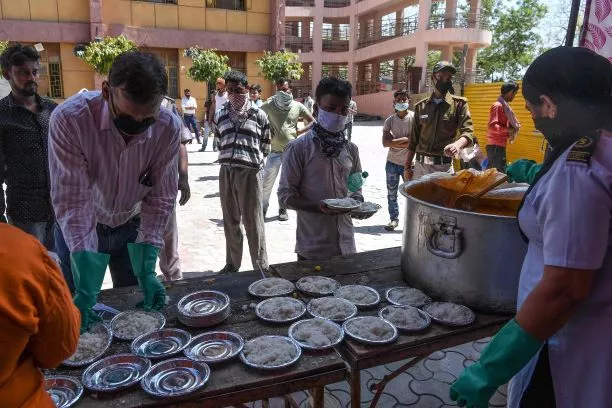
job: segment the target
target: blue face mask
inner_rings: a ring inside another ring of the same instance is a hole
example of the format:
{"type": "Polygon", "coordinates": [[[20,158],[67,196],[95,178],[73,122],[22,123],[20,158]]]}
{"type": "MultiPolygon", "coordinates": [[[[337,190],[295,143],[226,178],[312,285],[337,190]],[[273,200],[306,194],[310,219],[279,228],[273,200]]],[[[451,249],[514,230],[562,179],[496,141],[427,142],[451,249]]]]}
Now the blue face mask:
{"type": "Polygon", "coordinates": [[[338,133],[343,131],[346,126],[347,120],[347,116],[339,115],[332,112],[328,112],[320,108],[318,114],[317,121],[321,127],[331,133],[338,133]]]}
{"type": "Polygon", "coordinates": [[[408,110],[409,106],[409,103],[396,103],[394,106],[397,111],[404,111],[408,110]]]}

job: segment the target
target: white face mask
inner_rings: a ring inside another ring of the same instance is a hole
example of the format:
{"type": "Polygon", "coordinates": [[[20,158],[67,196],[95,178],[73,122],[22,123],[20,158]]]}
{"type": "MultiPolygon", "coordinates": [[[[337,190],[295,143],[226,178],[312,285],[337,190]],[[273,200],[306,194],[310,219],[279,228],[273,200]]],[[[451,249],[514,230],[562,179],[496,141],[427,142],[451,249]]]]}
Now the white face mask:
{"type": "Polygon", "coordinates": [[[329,132],[334,133],[338,133],[344,130],[347,122],[347,116],[340,115],[330,112],[328,112],[320,108],[318,114],[317,123],[322,127],[329,132]]]}
{"type": "Polygon", "coordinates": [[[407,103],[396,103],[394,106],[397,111],[404,111],[408,110],[409,106],[409,104],[407,103]]]}

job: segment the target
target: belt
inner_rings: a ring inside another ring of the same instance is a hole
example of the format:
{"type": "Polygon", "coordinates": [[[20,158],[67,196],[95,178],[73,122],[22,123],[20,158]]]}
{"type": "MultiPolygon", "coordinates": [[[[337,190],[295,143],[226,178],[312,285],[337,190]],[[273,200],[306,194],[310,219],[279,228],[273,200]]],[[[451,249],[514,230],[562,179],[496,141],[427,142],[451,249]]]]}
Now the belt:
{"type": "Polygon", "coordinates": [[[415,158],[417,162],[425,164],[434,165],[451,164],[453,159],[449,157],[439,156],[427,155],[419,153],[417,153],[415,158]]]}

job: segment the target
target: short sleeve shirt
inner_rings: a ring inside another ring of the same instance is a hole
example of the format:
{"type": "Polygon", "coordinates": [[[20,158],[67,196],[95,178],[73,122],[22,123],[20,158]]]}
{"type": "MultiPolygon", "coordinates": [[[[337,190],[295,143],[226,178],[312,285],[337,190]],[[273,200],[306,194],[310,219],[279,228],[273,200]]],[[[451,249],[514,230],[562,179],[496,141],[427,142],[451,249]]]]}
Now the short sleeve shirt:
{"type": "MultiPolygon", "coordinates": [[[[410,138],[412,131],[414,119],[414,112],[408,110],[408,114],[402,119],[396,114],[391,115],[384,121],[383,132],[390,132],[392,136],[392,139],[398,139],[406,137],[410,138]]],[[[403,166],[404,166],[408,152],[408,148],[398,148],[390,147],[387,157],[387,161],[403,166]]]]}
{"type": "Polygon", "coordinates": [[[288,143],[297,137],[297,125],[299,117],[306,117],[311,115],[308,109],[301,103],[296,101],[292,102],[289,110],[282,110],[276,107],[272,99],[270,99],[261,105],[261,109],[267,114],[271,126],[273,130],[272,147],[272,151],[278,152],[282,152],[288,143]]]}

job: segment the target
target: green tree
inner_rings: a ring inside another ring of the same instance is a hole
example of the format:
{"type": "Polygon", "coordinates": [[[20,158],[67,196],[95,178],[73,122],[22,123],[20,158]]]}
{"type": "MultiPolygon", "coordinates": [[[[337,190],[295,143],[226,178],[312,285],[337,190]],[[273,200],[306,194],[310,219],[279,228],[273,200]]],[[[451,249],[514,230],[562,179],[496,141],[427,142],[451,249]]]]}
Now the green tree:
{"type": "Polygon", "coordinates": [[[478,53],[478,67],[483,69],[486,77],[492,81],[512,79],[518,78],[526,67],[532,62],[541,46],[542,38],[537,34],[536,29],[540,21],[547,14],[547,8],[537,0],[519,0],[515,6],[509,8],[505,5],[496,4],[493,11],[494,19],[492,23],[493,39],[491,45],[478,53]]]}
{"type": "Polygon", "coordinates": [[[9,41],[0,41],[0,55],[9,45],[9,41]]]}
{"type": "Polygon", "coordinates": [[[76,56],[84,61],[94,69],[96,73],[104,76],[108,75],[111,67],[116,57],[125,52],[137,49],[136,43],[121,35],[117,37],[106,37],[99,41],[95,41],[76,49],[76,56]]]}
{"type": "Polygon", "coordinates": [[[287,78],[296,80],[300,79],[304,71],[301,63],[297,54],[285,51],[279,51],[275,53],[264,51],[264,56],[256,61],[255,62],[260,69],[263,75],[267,80],[274,81],[280,78],[287,78]]]}
{"type": "Polygon", "coordinates": [[[198,47],[192,47],[185,51],[184,55],[192,59],[192,65],[187,72],[188,77],[198,82],[206,82],[210,83],[214,82],[217,78],[222,77],[231,69],[227,63],[229,59],[228,55],[219,54],[216,49],[202,49],[198,47]]]}

